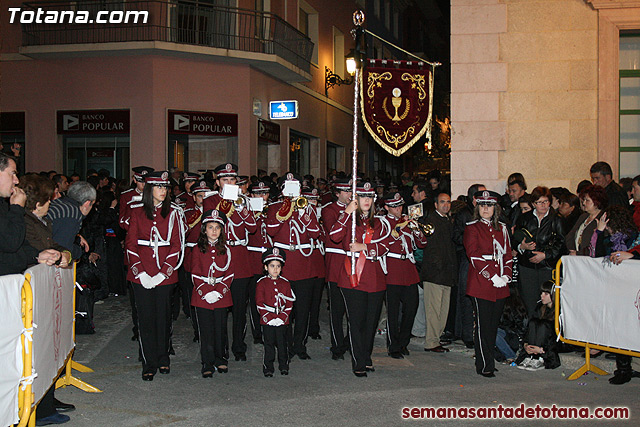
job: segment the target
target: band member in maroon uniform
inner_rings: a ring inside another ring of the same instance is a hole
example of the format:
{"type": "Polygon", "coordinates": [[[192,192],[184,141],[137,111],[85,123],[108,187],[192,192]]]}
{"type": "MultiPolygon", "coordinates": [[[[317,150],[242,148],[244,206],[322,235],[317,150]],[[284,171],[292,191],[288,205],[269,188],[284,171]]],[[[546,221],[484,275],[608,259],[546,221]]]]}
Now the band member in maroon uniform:
{"type": "Polygon", "coordinates": [[[196,246],[191,250],[191,276],[194,286],[191,303],[195,307],[201,347],[202,377],[211,378],[215,368],[220,374],[228,372],[228,345],[227,324],[228,308],[233,304],[230,287],[234,276],[231,251],[225,244],[224,228],[228,218],[217,210],[209,210],[202,215],[201,228],[196,246]]]}
{"type": "MultiPolygon", "coordinates": [[[[313,269],[311,273],[314,277],[312,301],[308,331],[308,337],[314,340],[321,339],[320,331],[319,316],[323,290],[325,286],[325,266],[324,257],[325,253],[324,242],[326,238],[323,228],[319,226],[320,230],[320,236],[316,239],[310,239],[313,246],[313,252],[311,256],[311,264],[313,269]]],[[[307,198],[309,205],[319,213],[322,208],[318,206],[319,202],[319,194],[317,189],[308,187],[302,188],[302,196],[307,198]]],[[[316,217],[320,218],[322,214],[318,213],[316,217]]]]}
{"type": "Polygon", "coordinates": [[[182,262],[185,228],[183,212],[177,205],[172,204],[168,195],[169,177],[167,170],[147,174],[145,187],[143,191],[142,203],[131,207],[129,226],[125,242],[125,246],[129,264],[128,280],[132,282],[138,316],[139,343],[143,360],[142,379],[151,382],[158,368],[163,375],[170,372],[169,352],[171,323],[170,310],[170,295],[178,280],[177,271],[182,262]]]}
{"type": "Polygon", "coordinates": [[[387,341],[388,353],[392,358],[401,359],[410,353],[407,348],[411,337],[411,331],[418,306],[418,284],[420,280],[415,264],[413,253],[416,249],[425,247],[427,243],[426,236],[417,228],[411,228],[411,220],[406,216],[402,216],[404,201],[399,193],[389,193],[384,198],[385,208],[387,212],[386,218],[392,230],[391,235],[398,241],[386,255],[388,273],[386,277],[387,289],[386,299],[387,311],[387,341]]]}
{"type": "Polygon", "coordinates": [[[474,197],[477,202],[474,212],[474,221],[467,224],[464,234],[464,246],[470,261],[467,285],[467,294],[472,298],[476,317],[474,338],[475,352],[475,361],[477,373],[486,377],[495,377],[495,367],[494,352],[497,330],[506,299],[509,295],[509,289],[508,284],[511,280],[512,270],[512,252],[508,232],[506,225],[499,221],[500,213],[499,194],[492,191],[485,191],[476,192],[474,197]]]}
{"type": "Polygon", "coordinates": [[[374,217],[374,206],[375,192],[368,181],[356,189],[357,199],[350,202],[331,229],[330,238],[335,242],[340,242],[347,253],[347,260],[339,270],[338,285],[344,297],[349,325],[349,336],[351,348],[353,373],[358,377],[366,377],[368,372],[375,371],[371,357],[377,327],[386,288],[386,261],[385,256],[394,243],[389,224],[385,217],[374,217]],[[356,211],[356,242],[351,243],[351,214],[356,211]],[[356,254],[355,275],[351,274],[351,252],[356,254]]]}
{"type": "Polygon", "coordinates": [[[187,226],[185,242],[184,262],[182,267],[179,271],[179,281],[182,293],[183,303],[186,301],[186,305],[183,309],[186,316],[191,319],[192,325],[194,329],[194,336],[193,341],[197,342],[199,338],[195,310],[191,303],[191,298],[193,286],[191,275],[191,251],[196,246],[200,233],[202,222],[202,217],[203,211],[202,207],[205,194],[210,191],[205,180],[197,181],[191,188],[192,192],[193,207],[185,209],[184,213],[187,226]]]}
{"type": "Polygon", "coordinates": [[[215,209],[226,215],[228,220],[225,229],[226,242],[234,261],[234,278],[231,288],[233,303],[232,311],[233,319],[233,333],[232,350],[236,361],[246,361],[247,346],[244,341],[245,336],[249,281],[254,274],[250,263],[249,252],[247,248],[249,234],[255,233],[257,228],[254,216],[248,208],[247,198],[239,195],[238,200],[226,200],[221,196],[225,185],[235,185],[237,176],[237,165],[229,163],[215,167],[216,181],[219,191],[205,198],[203,204],[204,211],[215,209]]]}
{"type": "Polygon", "coordinates": [[[264,331],[264,347],[263,370],[265,377],[272,377],[274,372],[275,348],[277,346],[279,368],[281,375],[288,375],[289,369],[289,356],[287,342],[287,327],[295,298],[288,280],[280,276],[286,257],[285,252],[277,248],[269,248],[262,256],[262,260],[266,274],[258,281],[256,289],[256,300],[257,308],[260,314],[260,322],[264,331]]]}
{"type": "Polygon", "coordinates": [[[179,205],[183,210],[193,207],[193,194],[192,189],[194,184],[200,180],[201,176],[197,173],[187,172],[183,172],[182,183],[184,191],[177,195],[175,199],[175,203],[179,205]]]}
{"type": "MultiPolygon", "coordinates": [[[[128,230],[130,214],[129,212],[131,204],[139,204],[142,200],[142,195],[145,184],[145,176],[149,173],[154,171],[154,169],[146,166],[133,167],[133,182],[135,182],[135,186],[123,192],[120,197],[119,202],[119,222],[120,226],[125,232],[128,230]]],[[[131,308],[133,326],[132,329],[133,334],[130,340],[135,341],[138,339],[138,325],[137,312],[135,304],[135,298],[131,282],[128,281],[128,291],[131,308]]],[[[127,258],[125,255],[124,260],[125,267],[127,264],[127,258]]]]}
{"type": "Polygon", "coordinates": [[[317,187],[319,195],[319,206],[324,207],[332,203],[334,199],[327,180],[323,178],[319,178],[315,181],[317,182],[317,187]]]}
{"type": "MultiPolygon", "coordinates": [[[[313,273],[311,257],[313,250],[311,239],[318,239],[320,235],[320,230],[315,210],[301,198],[285,195],[283,200],[270,205],[266,222],[269,235],[273,238],[274,246],[285,252],[288,260],[284,273],[290,280],[292,288],[297,297],[293,310],[293,329],[290,324],[289,330],[293,332],[293,337],[288,342],[291,347],[291,354],[297,354],[301,360],[311,359],[306,350],[305,340],[307,333],[313,293],[313,273]]],[[[279,186],[286,192],[289,186],[297,187],[296,193],[300,194],[300,178],[290,172],[280,178],[279,186]]]]}
{"type": "Polygon", "coordinates": [[[334,186],[337,200],[322,208],[322,224],[325,236],[325,273],[328,284],[330,316],[331,340],[331,350],[333,360],[344,359],[344,354],[349,347],[343,328],[343,319],[346,314],[344,300],[338,286],[338,279],[340,271],[344,265],[346,253],[342,246],[342,242],[336,243],[330,237],[330,232],[337,219],[344,211],[351,198],[351,185],[348,179],[337,180],[334,186]]]}
{"type": "Polygon", "coordinates": [[[251,266],[253,270],[253,276],[250,282],[249,289],[249,313],[254,344],[263,344],[262,329],[260,325],[260,319],[255,301],[256,289],[256,283],[264,274],[264,269],[262,263],[262,256],[266,249],[272,246],[272,242],[270,237],[267,233],[266,220],[268,209],[268,200],[270,188],[263,181],[259,181],[249,186],[248,190],[252,198],[261,198],[263,201],[263,210],[254,212],[257,228],[256,233],[250,234],[248,246],[251,266]]]}

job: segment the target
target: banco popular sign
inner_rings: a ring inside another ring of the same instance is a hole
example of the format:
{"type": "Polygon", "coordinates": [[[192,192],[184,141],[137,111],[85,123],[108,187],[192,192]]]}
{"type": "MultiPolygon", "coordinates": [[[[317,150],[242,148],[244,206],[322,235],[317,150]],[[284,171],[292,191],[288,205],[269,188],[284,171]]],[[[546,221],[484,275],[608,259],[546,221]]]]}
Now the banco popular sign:
{"type": "Polygon", "coordinates": [[[206,135],[213,136],[238,136],[238,116],[235,114],[204,112],[188,111],[168,110],[168,125],[169,133],[174,134],[206,135]]]}
{"type": "Polygon", "coordinates": [[[130,121],[129,110],[67,110],[67,111],[57,111],[57,134],[129,134],[130,128],[130,121]]]}

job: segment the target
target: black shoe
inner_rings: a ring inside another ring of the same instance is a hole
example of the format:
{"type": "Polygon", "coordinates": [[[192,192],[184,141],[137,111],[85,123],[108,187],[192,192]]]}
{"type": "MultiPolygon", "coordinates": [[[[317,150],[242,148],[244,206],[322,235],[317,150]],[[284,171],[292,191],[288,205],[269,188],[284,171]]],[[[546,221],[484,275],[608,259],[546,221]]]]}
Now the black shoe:
{"type": "Polygon", "coordinates": [[[365,369],[366,372],[375,372],[375,368],[372,366],[366,366],[365,369]]]}
{"type": "Polygon", "coordinates": [[[344,354],[338,353],[332,353],[332,360],[344,360],[344,354]]]}
{"type": "Polygon", "coordinates": [[[228,366],[220,365],[222,366],[220,366],[216,368],[219,373],[228,373],[228,366]]]}
{"type": "Polygon", "coordinates": [[[615,385],[620,385],[631,381],[632,375],[631,373],[625,373],[621,374],[619,373],[612,376],[614,377],[609,378],[609,383],[615,385]]]}
{"type": "Polygon", "coordinates": [[[406,346],[400,349],[400,352],[404,355],[408,355],[406,356],[410,355],[410,353],[406,346]]]}
{"type": "Polygon", "coordinates": [[[441,335],[440,339],[442,340],[446,340],[451,341],[455,340],[455,334],[452,333],[448,331],[446,331],[441,335]]]}
{"type": "Polygon", "coordinates": [[[246,361],[247,359],[246,354],[244,353],[238,353],[236,354],[235,355],[235,361],[246,361]]]}
{"type": "Polygon", "coordinates": [[[465,346],[469,349],[473,349],[474,347],[474,342],[472,341],[464,341],[465,346]]]}
{"type": "Polygon", "coordinates": [[[321,335],[318,333],[319,334],[314,334],[310,335],[310,338],[314,340],[319,340],[321,339],[321,335]]]}
{"type": "Polygon", "coordinates": [[[302,360],[307,360],[312,358],[305,352],[302,352],[298,354],[298,357],[302,360]]]}
{"type": "Polygon", "coordinates": [[[194,334],[193,341],[194,343],[199,342],[199,336],[198,334],[194,334]]]}
{"type": "Polygon", "coordinates": [[[175,351],[172,345],[171,346],[169,350],[169,354],[171,355],[175,355],[175,351]]]}
{"type": "Polygon", "coordinates": [[[202,377],[205,378],[212,378],[213,376],[213,371],[206,371],[202,373],[202,377]]]}
{"type": "Polygon", "coordinates": [[[640,372],[634,370],[633,372],[632,370],[632,378],[640,378],[640,372]]]}
{"type": "Polygon", "coordinates": [[[289,371],[287,370],[281,370],[280,373],[282,375],[286,375],[284,376],[288,375],[289,371]]]}
{"type": "Polygon", "coordinates": [[[253,342],[253,343],[257,345],[260,344],[264,344],[263,338],[261,337],[254,337],[253,342]]]}
{"type": "Polygon", "coordinates": [[[354,375],[357,377],[367,377],[367,372],[365,371],[366,372],[360,371],[354,371],[354,375]]]}
{"type": "Polygon", "coordinates": [[[404,359],[404,358],[403,354],[399,351],[397,352],[389,352],[388,355],[393,358],[396,359],[404,359]]]}
{"type": "Polygon", "coordinates": [[[442,339],[442,337],[439,341],[440,345],[442,346],[447,345],[449,345],[453,342],[450,340],[442,339]]]}
{"type": "Polygon", "coordinates": [[[169,374],[170,372],[170,367],[168,366],[166,367],[160,367],[159,369],[159,373],[162,374],[169,374]]]}
{"type": "Polygon", "coordinates": [[[153,373],[148,373],[146,374],[142,374],[142,380],[145,381],[153,381],[154,375],[153,373]]]}
{"type": "Polygon", "coordinates": [[[272,372],[264,372],[264,376],[267,377],[273,377],[274,373],[272,372]]]}
{"type": "Polygon", "coordinates": [[[36,426],[41,426],[55,424],[62,424],[67,422],[71,419],[69,416],[62,414],[55,413],[52,415],[35,420],[36,426]]]}
{"type": "Polygon", "coordinates": [[[138,340],[138,336],[139,335],[135,334],[131,337],[131,341],[136,341],[138,340]]]}
{"type": "Polygon", "coordinates": [[[75,410],[76,409],[74,405],[62,402],[55,398],[54,397],[54,402],[55,410],[58,412],[70,412],[75,410]]]}
{"type": "Polygon", "coordinates": [[[489,372],[487,373],[484,372],[480,373],[482,376],[487,378],[491,378],[495,377],[495,374],[493,372],[489,372]]]}

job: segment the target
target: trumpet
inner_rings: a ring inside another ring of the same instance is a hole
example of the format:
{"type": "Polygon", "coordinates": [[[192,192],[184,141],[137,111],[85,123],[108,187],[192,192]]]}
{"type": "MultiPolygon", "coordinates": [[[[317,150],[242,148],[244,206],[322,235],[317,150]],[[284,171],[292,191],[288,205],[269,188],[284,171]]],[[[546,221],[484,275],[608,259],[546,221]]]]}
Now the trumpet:
{"type": "Polygon", "coordinates": [[[237,208],[241,208],[245,206],[246,204],[244,197],[240,196],[234,201],[234,207],[237,208]]]}
{"type": "Polygon", "coordinates": [[[418,231],[422,232],[425,236],[429,236],[433,234],[435,231],[435,227],[431,224],[423,224],[415,220],[409,220],[407,224],[408,227],[413,231],[418,231]]]}
{"type": "Polygon", "coordinates": [[[296,198],[293,203],[297,209],[301,210],[306,208],[308,204],[308,199],[305,197],[301,196],[297,198],[296,198]]]}

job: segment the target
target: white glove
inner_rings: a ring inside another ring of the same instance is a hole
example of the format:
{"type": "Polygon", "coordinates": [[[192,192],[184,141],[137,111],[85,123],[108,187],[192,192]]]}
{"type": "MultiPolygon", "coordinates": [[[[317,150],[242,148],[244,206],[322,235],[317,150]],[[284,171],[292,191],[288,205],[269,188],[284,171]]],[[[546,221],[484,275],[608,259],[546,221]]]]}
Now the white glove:
{"type": "Polygon", "coordinates": [[[148,289],[152,289],[156,286],[153,282],[152,278],[145,272],[141,272],[143,273],[140,273],[138,277],[137,277],[144,288],[148,289]]]}
{"type": "Polygon", "coordinates": [[[501,278],[506,282],[504,283],[509,284],[511,282],[511,278],[509,276],[505,275],[501,276],[501,278]]]}
{"type": "Polygon", "coordinates": [[[164,281],[165,277],[162,273],[159,273],[152,277],[151,278],[151,282],[153,285],[154,288],[164,281]]]}
{"type": "Polygon", "coordinates": [[[284,325],[284,321],[283,320],[279,318],[275,318],[268,322],[267,325],[272,326],[279,326],[284,325]]]}
{"type": "Polygon", "coordinates": [[[502,277],[495,275],[491,278],[492,283],[493,281],[493,286],[497,288],[501,288],[507,286],[507,283],[502,277]]]}
{"type": "Polygon", "coordinates": [[[204,299],[207,303],[212,304],[216,303],[218,301],[222,298],[222,296],[219,292],[215,291],[211,291],[204,296],[204,299]]]}

